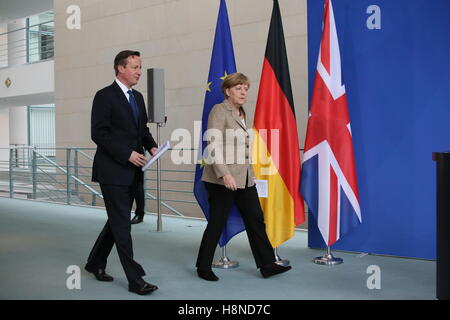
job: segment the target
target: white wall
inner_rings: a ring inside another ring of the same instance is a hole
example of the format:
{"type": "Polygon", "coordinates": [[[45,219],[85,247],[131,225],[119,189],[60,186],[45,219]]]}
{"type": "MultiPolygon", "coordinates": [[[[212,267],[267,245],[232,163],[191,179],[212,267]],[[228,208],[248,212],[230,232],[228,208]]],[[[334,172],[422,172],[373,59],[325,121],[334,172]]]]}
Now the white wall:
{"type": "MultiPolygon", "coordinates": [[[[96,91],[112,83],[114,78],[113,61],[116,54],[123,49],[140,50],[144,69],[155,67],[165,69],[167,126],[161,132],[162,141],[168,139],[175,128],[184,128],[193,131],[193,120],[201,120],[201,115],[220,0],[99,0],[93,1],[71,0],[60,0],[54,2],[55,20],[55,96],[57,127],[57,145],[94,146],[90,138],[90,112],[93,97],[96,91]],[[70,5],[78,5],[81,10],[81,29],[69,29],[66,23],[70,15],[66,11],[70,5]]],[[[227,4],[238,70],[249,76],[251,81],[251,89],[246,107],[251,127],[256,102],[273,4],[273,0],[227,0],[227,4]]],[[[300,141],[304,141],[307,116],[307,75],[306,0],[282,0],[280,4],[286,41],[300,141]]],[[[146,96],[146,71],[144,73],[137,88],[146,96]]]]}
{"type": "Polygon", "coordinates": [[[42,104],[54,104],[54,62],[50,60],[26,65],[21,65],[0,69],[0,80],[2,80],[0,84],[0,107],[11,106],[20,106],[42,104]],[[12,82],[11,86],[8,89],[3,82],[8,78],[10,78],[12,82]]]}
{"type": "Polygon", "coordinates": [[[2,110],[2,116],[0,123],[2,130],[1,143],[3,147],[7,147],[12,144],[28,144],[28,122],[27,105],[46,104],[54,104],[54,61],[47,61],[30,64],[26,64],[26,30],[21,28],[26,27],[26,19],[17,19],[8,23],[6,28],[9,32],[6,38],[2,37],[2,42],[9,44],[1,48],[8,48],[7,55],[5,54],[1,59],[7,59],[7,67],[0,69],[0,110],[2,110]],[[11,84],[9,88],[4,83],[6,79],[11,79],[11,84]],[[8,130],[8,134],[4,133],[8,130]]]}
{"type": "Polygon", "coordinates": [[[9,112],[9,145],[18,144],[27,144],[28,129],[27,122],[27,108],[21,99],[17,99],[21,95],[20,91],[29,90],[24,85],[23,79],[33,79],[30,73],[23,74],[21,66],[27,63],[27,54],[26,50],[27,46],[26,17],[9,22],[7,25],[8,33],[7,37],[8,47],[7,55],[8,57],[8,68],[3,70],[5,72],[0,72],[0,79],[4,79],[8,78],[14,81],[10,87],[1,86],[0,93],[0,105],[5,106],[15,105],[20,107],[11,108],[9,112]],[[9,103],[3,103],[9,98],[9,103]]]}
{"type": "MultiPolygon", "coordinates": [[[[55,94],[56,116],[56,146],[95,147],[90,135],[91,105],[96,91],[112,83],[114,79],[113,60],[118,51],[129,49],[141,51],[144,70],[150,68],[161,68],[165,70],[166,112],[168,119],[167,125],[161,129],[161,141],[169,140],[173,130],[180,128],[188,129],[193,136],[194,121],[201,121],[205,93],[220,0],[59,0],[54,2],[55,20],[55,94]],[[66,10],[72,5],[78,5],[81,10],[81,29],[69,29],[66,24],[72,20],[66,10]]],[[[226,0],[227,4],[237,67],[239,71],[249,76],[251,84],[246,110],[248,117],[248,126],[252,126],[273,4],[273,0],[226,0]]],[[[303,142],[306,129],[307,111],[307,71],[306,0],[281,0],[280,6],[288,55],[292,87],[298,127],[299,140],[303,142]]],[[[196,204],[190,208],[175,204],[184,214],[204,217],[196,204]]],[[[146,95],[147,76],[145,71],[136,89],[146,95]]],[[[176,167],[170,160],[163,164],[163,169],[193,169],[194,165],[176,167]]],[[[184,200],[180,192],[166,198],[184,200]]],[[[154,136],[156,130],[153,124],[149,126],[154,136]]],[[[166,184],[169,189],[180,188],[180,184],[172,188],[166,184]]],[[[187,200],[194,199],[191,192],[187,200]]],[[[199,142],[191,140],[195,147],[199,142]]]]}

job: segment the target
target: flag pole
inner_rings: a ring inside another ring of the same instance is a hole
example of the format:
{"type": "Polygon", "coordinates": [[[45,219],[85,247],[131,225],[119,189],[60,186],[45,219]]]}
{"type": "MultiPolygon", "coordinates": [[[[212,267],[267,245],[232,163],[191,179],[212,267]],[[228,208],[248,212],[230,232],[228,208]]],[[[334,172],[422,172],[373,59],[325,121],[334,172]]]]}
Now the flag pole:
{"type": "Polygon", "coordinates": [[[213,268],[226,269],[231,269],[236,268],[239,266],[239,262],[237,261],[233,261],[228,258],[226,254],[226,245],[222,247],[222,256],[220,260],[216,262],[213,262],[212,266],[213,268]]]}
{"type": "Polygon", "coordinates": [[[289,260],[280,258],[277,252],[277,248],[274,248],[274,252],[275,258],[276,259],[275,263],[282,266],[288,266],[290,265],[290,261],[289,260]]]}
{"type": "MultiPolygon", "coordinates": [[[[161,207],[161,164],[160,159],[161,158],[157,159],[157,232],[162,232],[163,230],[162,222],[161,207]]],[[[157,140],[158,148],[160,145],[160,128],[161,124],[157,122],[157,140]]]]}
{"type": "Polygon", "coordinates": [[[328,266],[341,264],[343,263],[343,259],[338,257],[334,257],[329,246],[327,246],[327,251],[325,255],[323,256],[317,257],[312,261],[316,264],[325,265],[330,265],[328,266]]]}

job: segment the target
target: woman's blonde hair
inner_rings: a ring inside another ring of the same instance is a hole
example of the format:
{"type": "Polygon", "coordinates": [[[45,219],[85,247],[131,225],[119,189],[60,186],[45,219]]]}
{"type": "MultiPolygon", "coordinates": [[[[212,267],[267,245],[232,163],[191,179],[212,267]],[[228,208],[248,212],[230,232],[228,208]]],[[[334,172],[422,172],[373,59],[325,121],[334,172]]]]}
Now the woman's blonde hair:
{"type": "Polygon", "coordinates": [[[226,77],[223,81],[221,86],[222,92],[225,98],[227,98],[226,89],[232,88],[233,87],[237,85],[242,85],[242,84],[246,85],[250,88],[250,85],[248,77],[241,73],[236,72],[226,76],[226,77]]]}

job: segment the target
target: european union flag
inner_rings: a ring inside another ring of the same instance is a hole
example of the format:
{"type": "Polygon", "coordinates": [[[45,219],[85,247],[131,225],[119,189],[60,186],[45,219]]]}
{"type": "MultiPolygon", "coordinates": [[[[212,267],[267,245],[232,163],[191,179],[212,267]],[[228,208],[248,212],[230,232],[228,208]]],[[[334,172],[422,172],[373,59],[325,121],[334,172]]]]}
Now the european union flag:
{"type": "MultiPolygon", "coordinates": [[[[215,104],[221,103],[224,99],[221,89],[221,83],[227,75],[236,72],[236,67],[231,34],[225,0],[221,0],[216,28],[215,36],[205,97],[202,119],[202,131],[201,140],[207,128],[208,117],[211,110],[215,104]]],[[[244,223],[236,206],[234,205],[231,210],[227,223],[224,228],[219,243],[221,247],[225,246],[232,237],[245,229],[244,223]]],[[[196,166],[194,186],[194,194],[207,219],[209,219],[209,211],[208,194],[201,179],[203,171],[203,164],[202,158],[196,166]]],[[[207,142],[202,140],[199,155],[202,157],[204,148],[206,148],[207,142]]]]}

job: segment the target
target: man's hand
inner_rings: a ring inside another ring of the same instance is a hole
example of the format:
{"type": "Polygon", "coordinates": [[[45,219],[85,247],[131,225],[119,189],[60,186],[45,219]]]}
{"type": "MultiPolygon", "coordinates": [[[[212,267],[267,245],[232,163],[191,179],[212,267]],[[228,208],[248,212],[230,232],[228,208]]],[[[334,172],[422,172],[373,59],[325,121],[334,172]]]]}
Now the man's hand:
{"type": "Polygon", "coordinates": [[[223,175],[224,184],[226,188],[230,190],[235,191],[237,190],[237,187],[236,182],[233,176],[229,174],[228,174],[224,176],[223,175]]]}
{"type": "Polygon", "coordinates": [[[140,167],[144,166],[147,161],[147,158],[143,155],[137,152],[133,151],[132,152],[128,161],[132,163],[134,165],[138,167],[140,167]]]}
{"type": "Polygon", "coordinates": [[[152,156],[153,156],[158,152],[158,148],[156,147],[154,147],[149,150],[151,151],[149,151],[152,156]]]}

